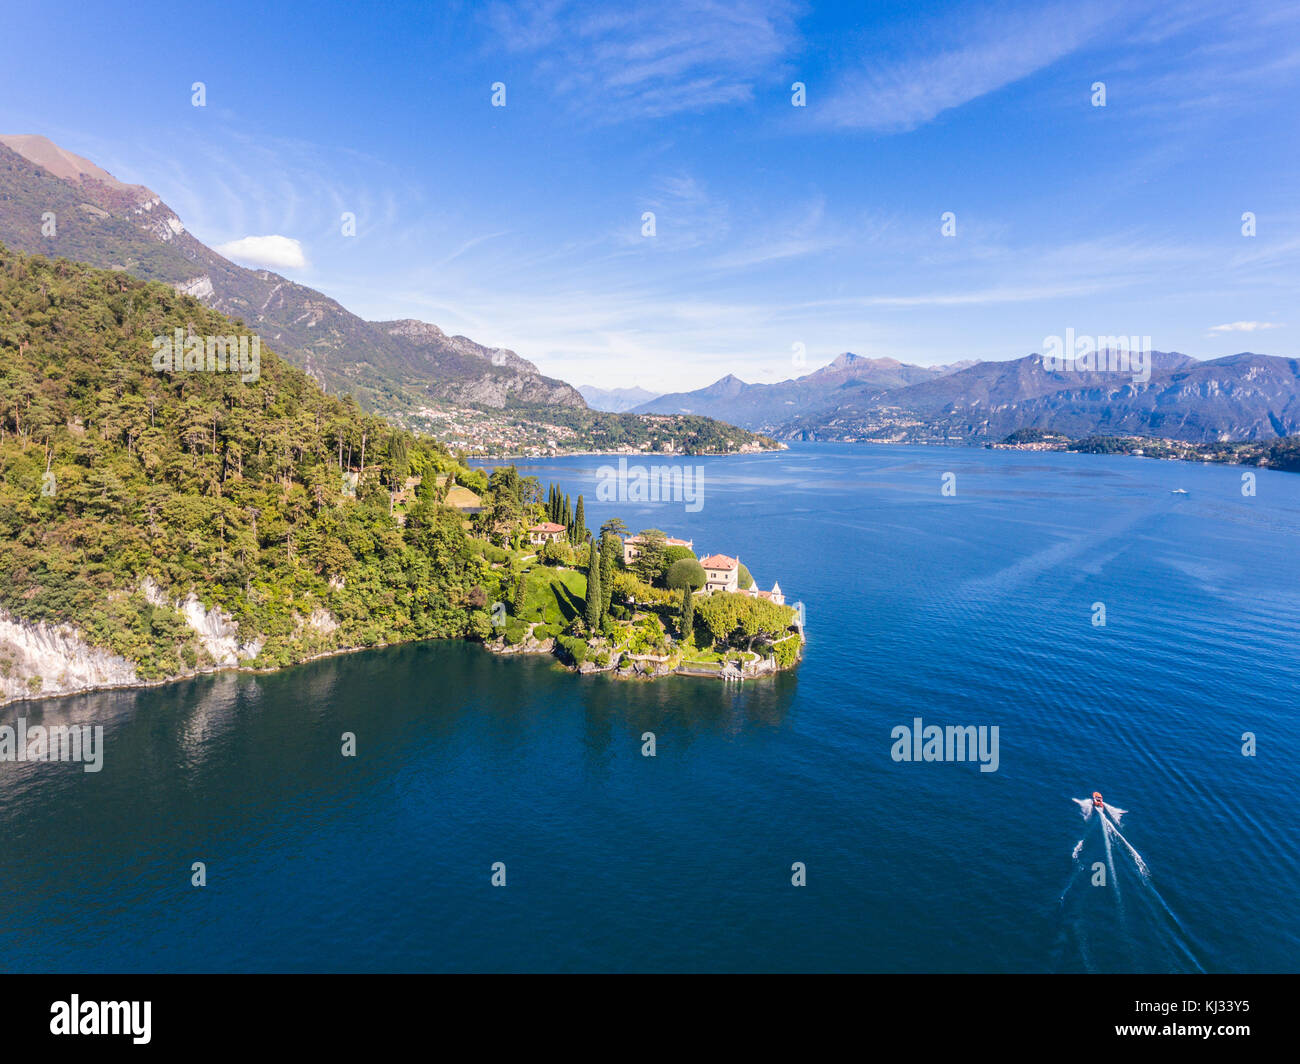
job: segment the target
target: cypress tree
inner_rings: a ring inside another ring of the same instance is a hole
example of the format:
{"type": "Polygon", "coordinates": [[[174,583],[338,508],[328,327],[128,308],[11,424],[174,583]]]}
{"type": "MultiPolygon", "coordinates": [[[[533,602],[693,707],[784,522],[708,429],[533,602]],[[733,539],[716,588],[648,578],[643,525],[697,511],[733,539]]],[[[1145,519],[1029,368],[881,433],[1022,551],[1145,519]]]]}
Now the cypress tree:
{"type": "Polygon", "coordinates": [[[692,590],[689,586],[684,586],[682,590],[681,621],[681,634],[683,641],[688,640],[693,636],[694,613],[693,597],[692,590]]]}
{"type": "Polygon", "coordinates": [[[585,618],[588,627],[593,634],[599,631],[602,613],[603,597],[601,589],[601,566],[596,542],[593,540],[590,545],[588,560],[585,618]]]}
{"type": "Polygon", "coordinates": [[[603,595],[602,606],[602,615],[608,614],[611,606],[614,583],[614,573],[619,547],[619,540],[613,534],[607,534],[601,537],[601,586],[603,595]]]}
{"type": "Polygon", "coordinates": [[[512,605],[513,614],[517,617],[521,617],[525,607],[526,579],[525,574],[520,573],[516,579],[512,605]]]}
{"type": "Polygon", "coordinates": [[[580,493],[577,500],[571,539],[575,545],[579,545],[586,539],[585,516],[584,499],[580,493]]]}

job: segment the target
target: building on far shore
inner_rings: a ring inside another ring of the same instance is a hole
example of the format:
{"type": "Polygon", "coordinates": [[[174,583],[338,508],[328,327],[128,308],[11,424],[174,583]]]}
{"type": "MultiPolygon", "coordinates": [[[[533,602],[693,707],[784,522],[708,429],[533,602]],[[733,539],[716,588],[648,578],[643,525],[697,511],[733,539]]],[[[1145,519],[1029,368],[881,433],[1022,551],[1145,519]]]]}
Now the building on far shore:
{"type": "Polygon", "coordinates": [[[566,535],[566,526],[552,522],[543,522],[532,526],[527,529],[528,539],[531,544],[538,545],[543,545],[549,542],[558,542],[566,535]]]}
{"type": "Polygon", "coordinates": [[[710,594],[716,591],[738,592],[739,559],[718,554],[708,556],[700,560],[706,578],[703,591],[710,594]]]}
{"type": "MultiPolygon", "coordinates": [[[[639,554],[643,541],[641,536],[630,536],[623,541],[623,548],[624,564],[629,565],[639,554]]],[[[680,539],[672,537],[666,537],[664,541],[664,547],[684,547],[693,551],[693,541],[680,539]]]]}

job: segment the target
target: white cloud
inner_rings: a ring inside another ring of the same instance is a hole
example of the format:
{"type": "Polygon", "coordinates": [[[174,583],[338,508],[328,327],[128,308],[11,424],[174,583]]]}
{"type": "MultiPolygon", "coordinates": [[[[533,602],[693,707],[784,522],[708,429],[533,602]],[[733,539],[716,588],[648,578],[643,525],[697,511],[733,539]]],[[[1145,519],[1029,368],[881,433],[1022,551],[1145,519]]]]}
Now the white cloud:
{"type": "Polygon", "coordinates": [[[1213,333],[1244,332],[1254,332],[1260,330],[1271,329],[1280,327],[1279,323],[1251,321],[1238,321],[1214,326],[1209,330],[1213,333]]]}
{"type": "Polygon", "coordinates": [[[304,268],[307,262],[299,240],[279,235],[250,236],[216,246],[215,250],[223,255],[246,265],[273,268],[304,268]]]}

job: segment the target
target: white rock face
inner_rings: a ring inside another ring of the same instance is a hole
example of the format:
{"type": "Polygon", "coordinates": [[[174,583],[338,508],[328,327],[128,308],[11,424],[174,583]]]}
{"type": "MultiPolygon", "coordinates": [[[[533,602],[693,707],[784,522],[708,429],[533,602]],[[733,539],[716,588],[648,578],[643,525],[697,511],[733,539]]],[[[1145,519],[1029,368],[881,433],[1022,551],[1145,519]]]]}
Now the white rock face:
{"type": "Polygon", "coordinates": [[[147,601],[153,606],[167,606],[172,604],[151,576],[145,576],[141,583],[141,590],[147,601]]]}
{"type": "Polygon", "coordinates": [[[132,685],[140,682],[134,664],[125,658],[88,644],[68,625],[29,624],[0,610],[0,703],[26,697],[72,693],[109,686],[132,685]],[[28,682],[39,677],[42,683],[35,689],[28,682]]]}
{"type": "Polygon", "coordinates": [[[330,612],[320,607],[316,607],[308,619],[308,625],[326,634],[334,632],[340,625],[330,612]]]}
{"type": "Polygon", "coordinates": [[[181,294],[189,295],[201,300],[210,299],[214,294],[214,289],[210,277],[202,275],[176,284],[173,287],[181,294]]]}
{"type": "Polygon", "coordinates": [[[230,666],[257,656],[266,641],[265,635],[240,643],[238,629],[232,617],[216,606],[207,611],[193,591],[181,602],[172,602],[151,577],[146,576],[141,583],[141,590],[147,601],[156,606],[170,606],[180,611],[216,664],[230,666]]]}
{"type": "Polygon", "coordinates": [[[238,628],[231,617],[215,605],[210,611],[205,609],[195,593],[191,591],[179,608],[186,620],[215,662],[220,665],[233,666],[245,659],[255,657],[265,642],[264,637],[240,643],[238,637],[238,628]]]}
{"type": "MultiPolygon", "coordinates": [[[[134,662],[87,643],[71,625],[32,624],[0,610],[0,704],[24,698],[69,694],[108,687],[142,685],[134,662]]],[[[236,666],[257,656],[267,641],[263,634],[240,642],[238,626],[218,605],[208,611],[193,591],[182,601],[173,601],[151,577],[144,577],[139,588],[147,601],[156,606],[168,606],[179,611],[217,666],[236,666]]],[[[307,627],[328,635],[340,626],[330,611],[317,606],[307,618],[296,617],[300,628],[307,627]]]]}

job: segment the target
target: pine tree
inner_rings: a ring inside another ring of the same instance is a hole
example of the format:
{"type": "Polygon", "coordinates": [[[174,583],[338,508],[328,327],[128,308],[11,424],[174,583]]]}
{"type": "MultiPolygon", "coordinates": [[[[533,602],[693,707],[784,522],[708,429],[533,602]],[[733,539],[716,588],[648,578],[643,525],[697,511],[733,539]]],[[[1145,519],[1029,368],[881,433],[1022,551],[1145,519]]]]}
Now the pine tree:
{"type": "Polygon", "coordinates": [[[681,635],[683,642],[691,639],[693,635],[694,615],[693,591],[688,585],[682,588],[681,623],[681,635]]]}
{"type": "Polygon", "coordinates": [[[596,542],[593,540],[590,545],[588,557],[586,605],[585,620],[589,629],[593,634],[599,632],[602,613],[603,597],[601,589],[601,565],[596,542]]]}

